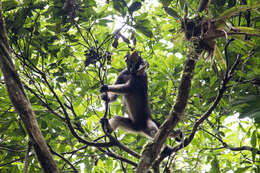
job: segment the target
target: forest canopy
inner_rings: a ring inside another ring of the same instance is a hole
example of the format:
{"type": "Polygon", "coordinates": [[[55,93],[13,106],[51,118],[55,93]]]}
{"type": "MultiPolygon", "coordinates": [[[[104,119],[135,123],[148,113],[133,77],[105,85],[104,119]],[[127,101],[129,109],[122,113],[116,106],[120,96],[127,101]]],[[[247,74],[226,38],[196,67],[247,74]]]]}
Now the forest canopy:
{"type": "Polygon", "coordinates": [[[19,172],[119,172],[146,172],[150,170],[154,172],[210,172],[214,173],[225,172],[231,173],[260,172],[260,4],[258,0],[159,0],[155,1],[143,0],[1,0],[0,5],[0,155],[0,173],[19,172]],[[140,134],[135,134],[119,129],[111,134],[104,133],[100,120],[105,115],[109,118],[116,115],[125,116],[128,112],[123,106],[122,96],[109,105],[100,99],[100,87],[106,84],[113,84],[121,70],[126,68],[124,57],[131,52],[137,52],[150,65],[145,69],[148,76],[148,96],[153,119],[161,125],[154,139],[148,139],[140,134]],[[183,132],[179,141],[169,137],[171,129],[183,132]],[[173,153],[169,156],[164,156],[161,152],[166,145],[172,147],[173,153]]]}

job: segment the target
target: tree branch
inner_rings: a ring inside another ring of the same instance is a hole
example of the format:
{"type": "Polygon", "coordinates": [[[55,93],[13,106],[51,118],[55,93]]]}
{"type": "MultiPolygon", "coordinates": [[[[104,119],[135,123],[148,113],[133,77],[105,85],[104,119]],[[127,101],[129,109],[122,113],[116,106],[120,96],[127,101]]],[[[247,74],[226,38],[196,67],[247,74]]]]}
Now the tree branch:
{"type": "Polygon", "coordinates": [[[28,143],[28,147],[25,158],[24,167],[24,173],[27,173],[28,172],[29,162],[29,155],[32,145],[30,141],[28,143]]]}
{"type": "Polygon", "coordinates": [[[37,98],[38,98],[38,99],[42,104],[42,105],[48,109],[51,113],[55,115],[63,121],[65,121],[65,118],[63,117],[52,109],[46,102],[45,103],[43,99],[42,101],[42,98],[35,92],[29,87],[25,84],[24,83],[24,88],[30,92],[37,98]]]}
{"type": "Polygon", "coordinates": [[[133,165],[135,167],[137,167],[137,163],[134,162],[123,157],[118,155],[115,153],[111,151],[108,151],[110,152],[103,150],[105,149],[99,148],[98,149],[107,155],[114,158],[127,163],[133,165]]]}
{"type": "Polygon", "coordinates": [[[219,149],[228,149],[232,151],[240,151],[247,150],[253,152],[257,153],[255,154],[260,154],[260,150],[258,150],[254,148],[249,146],[233,147],[229,145],[225,142],[222,140],[223,139],[209,132],[204,130],[204,132],[205,132],[216,138],[216,139],[222,143],[223,147],[216,148],[219,149]]]}
{"type": "Polygon", "coordinates": [[[194,70],[196,63],[197,60],[202,51],[200,47],[199,46],[199,41],[201,41],[194,38],[192,41],[190,52],[188,54],[184,67],[184,72],[183,70],[181,81],[178,92],[177,99],[168,117],[160,127],[152,143],[149,143],[145,148],[143,152],[137,169],[137,173],[143,173],[148,171],[148,170],[159,154],[163,145],[165,142],[170,132],[177,124],[184,114],[184,110],[187,104],[189,93],[191,86],[191,82],[193,75],[194,70]]]}
{"type": "Polygon", "coordinates": [[[74,167],[72,163],[69,162],[71,161],[69,161],[61,155],[53,150],[51,146],[48,144],[49,150],[50,148],[51,153],[59,157],[63,160],[68,164],[69,164],[74,171],[74,173],[77,173],[78,172],[76,168],[74,167]]]}
{"type": "Polygon", "coordinates": [[[24,158],[23,156],[22,158],[13,160],[7,163],[1,164],[0,163],[0,167],[3,167],[16,162],[21,162],[25,159],[24,158]]]}

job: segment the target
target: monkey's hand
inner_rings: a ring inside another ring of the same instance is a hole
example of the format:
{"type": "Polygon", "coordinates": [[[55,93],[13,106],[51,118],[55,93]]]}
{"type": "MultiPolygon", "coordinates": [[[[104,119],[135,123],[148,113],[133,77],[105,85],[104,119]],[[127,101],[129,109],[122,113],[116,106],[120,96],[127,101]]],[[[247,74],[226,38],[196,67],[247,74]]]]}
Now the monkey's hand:
{"type": "Polygon", "coordinates": [[[110,99],[107,93],[102,93],[101,95],[101,99],[107,102],[110,102],[110,99]]]}
{"type": "Polygon", "coordinates": [[[103,118],[100,119],[100,122],[105,133],[107,133],[111,134],[113,131],[111,127],[110,126],[108,119],[103,117],[103,118]]]}
{"type": "Polygon", "coordinates": [[[108,91],[108,85],[104,84],[102,87],[101,85],[100,92],[103,93],[108,91]]]}

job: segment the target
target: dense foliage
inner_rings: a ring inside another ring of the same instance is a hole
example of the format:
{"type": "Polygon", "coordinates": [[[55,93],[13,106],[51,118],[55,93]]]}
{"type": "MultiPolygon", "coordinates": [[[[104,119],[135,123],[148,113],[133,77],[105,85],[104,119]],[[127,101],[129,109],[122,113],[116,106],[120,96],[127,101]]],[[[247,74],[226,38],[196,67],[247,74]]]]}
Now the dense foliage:
{"type": "MultiPolygon", "coordinates": [[[[215,20],[214,30],[207,28],[215,38],[204,43],[204,52],[197,62],[184,118],[178,123],[177,128],[181,129],[187,137],[190,134],[195,123],[209,108],[214,101],[226,75],[236,63],[234,70],[221,99],[210,115],[200,126],[195,136],[189,145],[170,156],[160,166],[161,171],[190,172],[260,172],[260,136],[259,132],[260,118],[260,5],[257,0],[212,0],[204,12],[196,12],[200,0],[162,0],[156,1],[140,0],[2,0],[2,9],[14,62],[28,97],[34,110],[42,133],[52,152],[54,159],[62,172],[78,170],[84,172],[132,172],[139,159],[125,151],[122,144],[140,154],[147,141],[145,137],[119,130],[114,135],[121,144],[113,144],[115,146],[93,146],[92,142],[99,144],[110,141],[105,137],[99,122],[104,113],[105,105],[100,98],[99,88],[104,83],[113,84],[116,75],[125,67],[123,57],[132,49],[140,51],[143,58],[149,62],[148,76],[149,84],[149,102],[154,118],[161,123],[166,119],[175,101],[185,60],[188,52],[189,34],[193,35],[197,32],[189,30],[197,27],[186,28],[184,21],[194,19],[199,16],[206,22],[210,23],[215,20]],[[213,35],[221,31],[222,35],[213,35]],[[92,143],[84,143],[81,139],[92,143]],[[221,25],[216,25],[220,21],[221,25]]],[[[24,168],[25,157],[30,144],[28,136],[23,124],[9,99],[2,74],[0,74],[0,172],[21,172],[24,168]]],[[[33,150],[29,150],[29,172],[41,172],[41,168],[33,150]]],[[[109,116],[126,114],[120,98],[110,106],[109,116]]],[[[172,139],[168,139],[166,143],[174,147],[179,144],[172,139]]]]}

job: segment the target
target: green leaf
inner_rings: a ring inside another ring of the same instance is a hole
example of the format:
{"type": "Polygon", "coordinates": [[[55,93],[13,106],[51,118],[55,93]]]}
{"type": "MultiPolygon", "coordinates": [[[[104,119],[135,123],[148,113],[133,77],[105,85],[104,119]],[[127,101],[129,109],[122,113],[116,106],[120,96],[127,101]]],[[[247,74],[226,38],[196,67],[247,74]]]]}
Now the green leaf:
{"type": "Polygon", "coordinates": [[[251,152],[252,154],[252,158],[253,162],[255,162],[256,154],[257,154],[257,150],[255,149],[254,148],[251,152]]]}
{"type": "MultiPolygon", "coordinates": [[[[53,73],[53,76],[63,76],[64,75],[64,71],[60,71],[53,73]]],[[[56,68],[54,67],[56,66],[52,67],[52,68],[56,68]]],[[[55,64],[56,64],[56,63],[55,62],[55,64]]]]}
{"type": "Polygon", "coordinates": [[[214,1],[214,2],[217,6],[222,7],[225,5],[226,1],[227,0],[216,0],[218,1],[214,1]]]}
{"type": "Polygon", "coordinates": [[[225,11],[216,18],[216,20],[224,20],[224,21],[232,16],[233,16],[241,12],[242,12],[252,9],[256,9],[260,7],[260,3],[257,3],[251,6],[247,5],[241,5],[233,7],[225,11]]]}
{"type": "Polygon", "coordinates": [[[165,12],[171,16],[176,19],[180,19],[181,18],[176,11],[169,7],[164,7],[165,12]]]}
{"type": "Polygon", "coordinates": [[[211,166],[210,173],[220,173],[220,169],[218,160],[216,156],[215,156],[213,160],[211,162],[211,166]]]}
{"type": "MultiPolygon", "coordinates": [[[[252,108],[252,111],[244,112],[243,111],[239,117],[240,118],[248,117],[255,118],[259,118],[260,116],[260,108],[252,108]]],[[[248,109],[250,109],[249,107],[248,109]]]]}
{"type": "Polygon", "coordinates": [[[253,103],[258,100],[259,96],[255,95],[250,95],[243,97],[238,100],[231,105],[235,106],[246,103],[248,104],[253,103]]]}
{"type": "Polygon", "coordinates": [[[257,143],[257,132],[258,131],[254,130],[251,137],[251,141],[250,141],[253,148],[255,148],[257,143]]]}
{"type": "Polygon", "coordinates": [[[258,121],[255,121],[258,122],[259,118],[260,118],[260,96],[258,95],[248,95],[250,96],[246,96],[239,99],[232,104],[234,106],[236,106],[240,114],[239,113],[239,118],[243,118],[247,117],[254,118],[254,119],[258,121]]]}
{"type": "Polygon", "coordinates": [[[247,166],[242,168],[237,168],[237,170],[233,173],[242,173],[246,172],[250,167],[251,169],[251,166],[247,166]]]}
{"type": "Polygon", "coordinates": [[[18,7],[18,2],[15,0],[10,0],[6,1],[3,1],[2,3],[2,7],[4,11],[8,11],[14,9],[18,7]]]}
{"type": "Polygon", "coordinates": [[[216,59],[222,70],[225,70],[226,68],[226,62],[222,55],[222,53],[220,51],[218,46],[216,44],[215,47],[214,54],[216,58],[216,59]]]}
{"type": "Polygon", "coordinates": [[[109,19],[100,19],[98,22],[99,25],[107,26],[108,23],[112,23],[113,21],[109,19]]]}
{"type": "Polygon", "coordinates": [[[48,125],[46,121],[44,120],[38,122],[40,123],[42,129],[47,129],[48,125]]]}
{"type": "Polygon", "coordinates": [[[59,77],[56,79],[57,81],[62,83],[67,82],[67,79],[64,77],[59,77]]]}
{"type": "Polygon", "coordinates": [[[140,25],[135,25],[134,27],[141,32],[146,36],[150,38],[153,37],[153,33],[152,32],[148,27],[140,25]]]}
{"type": "Polygon", "coordinates": [[[260,124],[260,111],[258,115],[258,116],[255,117],[255,122],[259,124],[260,124]]]}
{"type": "Polygon", "coordinates": [[[119,0],[113,0],[113,8],[119,12],[121,14],[123,15],[121,16],[125,16],[126,14],[126,7],[123,1],[119,0]]]}
{"type": "Polygon", "coordinates": [[[134,19],[136,19],[136,25],[132,26],[141,32],[146,36],[150,38],[153,37],[153,33],[151,28],[152,26],[151,22],[147,19],[145,19],[143,18],[147,15],[144,14],[140,16],[138,16],[134,19]]]}
{"type": "Polygon", "coordinates": [[[237,32],[247,33],[245,34],[249,34],[252,35],[250,34],[260,35],[260,30],[255,28],[249,27],[237,27],[235,28],[239,31],[237,32]]]}
{"type": "Polygon", "coordinates": [[[45,6],[49,4],[48,3],[47,0],[45,3],[44,1],[42,2],[40,1],[35,3],[33,8],[36,9],[42,9],[40,10],[44,9],[45,6]]]}
{"type": "Polygon", "coordinates": [[[133,2],[129,8],[129,12],[132,13],[135,11],[136,11],[140,9],[142,5],[141,2],[134,2],[134,4],[133,2]]]}
{"type": "Polygon", "coordinates": [[[256,46],[251,40],[246,40],[243,38],[234,36],[235,40],[234,39],[234,43],[238,43],[236,45],[240,46],[240,44],[241,44],[247,47],[252,48],[256,46]]]}
{"type": "Polygon", "coordinates": [[[159,0],[159,2],[163,4],[164,7],[167,7],[171,4],[172,0],[159,0]]]}

